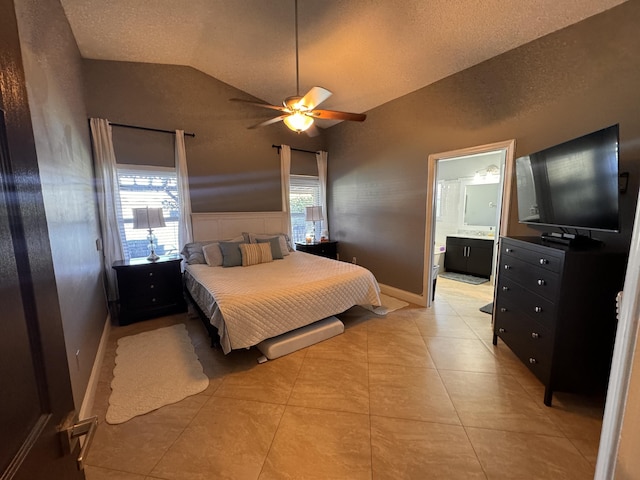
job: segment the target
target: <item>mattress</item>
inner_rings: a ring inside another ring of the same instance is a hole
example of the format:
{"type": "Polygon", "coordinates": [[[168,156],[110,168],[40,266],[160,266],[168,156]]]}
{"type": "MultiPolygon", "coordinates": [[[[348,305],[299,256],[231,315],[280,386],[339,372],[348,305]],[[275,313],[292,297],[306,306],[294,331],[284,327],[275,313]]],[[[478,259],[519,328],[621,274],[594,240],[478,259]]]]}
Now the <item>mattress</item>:
{"type": "Polygon", "coordinates": [[[234,349],[246,348],[256,345],[262,341],[342,312],[355,305],[380,305],[378,282],[370,271],[360,266],[300,252],[293,252],[283,259],[246,267],[210,267],[206,265],[188,265],[185,272],[185,284],[197,304],[218,330],[223,351],[227,353],[234,349]]]}

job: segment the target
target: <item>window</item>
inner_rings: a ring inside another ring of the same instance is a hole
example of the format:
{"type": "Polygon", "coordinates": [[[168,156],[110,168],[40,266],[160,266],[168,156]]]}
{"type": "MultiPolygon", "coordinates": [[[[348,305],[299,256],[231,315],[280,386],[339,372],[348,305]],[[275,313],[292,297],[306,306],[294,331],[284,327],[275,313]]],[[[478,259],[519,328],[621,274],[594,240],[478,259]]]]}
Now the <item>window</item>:
{"type": "MultiPolygon", "coordinates": [[[[305,220],[307,206],[315,206],[320,204],[320,190],[318,177],[312,176],[290,175],[290,208],[291,222],[294,242],[304,242],[306,233],[312,231],[312,223],[305,220]]],[[[316,222],[316,238],[319,239],[323,228],[323,222],[316,222]]],[[[323,215],[327,215],[326,214],[323,207],[323,215]]]]}
{"type": "Polygon", "coordinates": [[[133,229],[133,209],[147,207],[162,208],[164,216],[166,227],[153,229],[153,233],[157,238],[157,248],[155,252],[159,255],[177,253],[178,247],[178,232],[179,210],[176,170],[172,168],[118,165],[117,171],[120,194],[121,211],[118,216],[121,239],[126,260],[133,258],[145,257],[149,255],[147,236],[149,232],[145,229],[133,229]]]}

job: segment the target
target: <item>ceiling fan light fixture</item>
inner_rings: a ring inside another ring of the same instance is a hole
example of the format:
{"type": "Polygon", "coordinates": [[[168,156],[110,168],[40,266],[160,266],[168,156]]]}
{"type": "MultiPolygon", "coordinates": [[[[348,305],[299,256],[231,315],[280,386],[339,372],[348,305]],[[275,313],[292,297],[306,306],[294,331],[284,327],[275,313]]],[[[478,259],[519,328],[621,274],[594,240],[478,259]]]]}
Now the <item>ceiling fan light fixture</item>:
{"type": "Polygon", "coordinates": [[[287,127],[293,131],[300,133],[306,130],[311,127],[314,122],[312,118],[300,112],[296,112],[286,117],[283,121],[287,126],[287,127]]]}

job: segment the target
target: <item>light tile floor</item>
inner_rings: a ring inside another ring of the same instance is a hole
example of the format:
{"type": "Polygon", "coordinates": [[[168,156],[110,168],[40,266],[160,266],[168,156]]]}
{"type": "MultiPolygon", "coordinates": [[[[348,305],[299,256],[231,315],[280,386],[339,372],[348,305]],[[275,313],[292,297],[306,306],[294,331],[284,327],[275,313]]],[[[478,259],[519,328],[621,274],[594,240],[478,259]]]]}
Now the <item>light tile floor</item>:
{"type": "Polygon", "coordinates": [[[491,316],[477,310],[493,298],[490,284],[475,286],[439,278],[434,306],[428,309],[411,305],[381,318],[357,306],[339,316],[347,326],[343,335],[264,364],[256,364],[260,353],[254,349],[233,352],[226,356],[211,347],[200,320],[184,314],[112,328],[95,404],[95,412],[102,420],[107,410],[117,338],[184,321],[211,386],[204,392],[116,426],[101,422],[87,461],[86,475],[89,480],[300,479],[586,479],[593,477],[603,412],[603,400],[557,392],[551,408],[543,406],[543,387],[502,342],[492,346],[491,316]]]}

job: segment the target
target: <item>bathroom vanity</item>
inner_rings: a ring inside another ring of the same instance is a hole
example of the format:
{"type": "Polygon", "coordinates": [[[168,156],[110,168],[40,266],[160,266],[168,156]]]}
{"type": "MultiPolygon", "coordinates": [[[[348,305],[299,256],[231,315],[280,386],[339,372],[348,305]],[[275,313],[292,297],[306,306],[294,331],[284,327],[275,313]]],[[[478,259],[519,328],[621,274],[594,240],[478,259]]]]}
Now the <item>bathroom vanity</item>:
{"type": "Polygon", "coordinates": [[[490,278],[492,271],[494,238],[473,237],[469,236],[446,236],[445,270],[449,272],[454,272],[472,275],[486,278],[490,278]]]}

